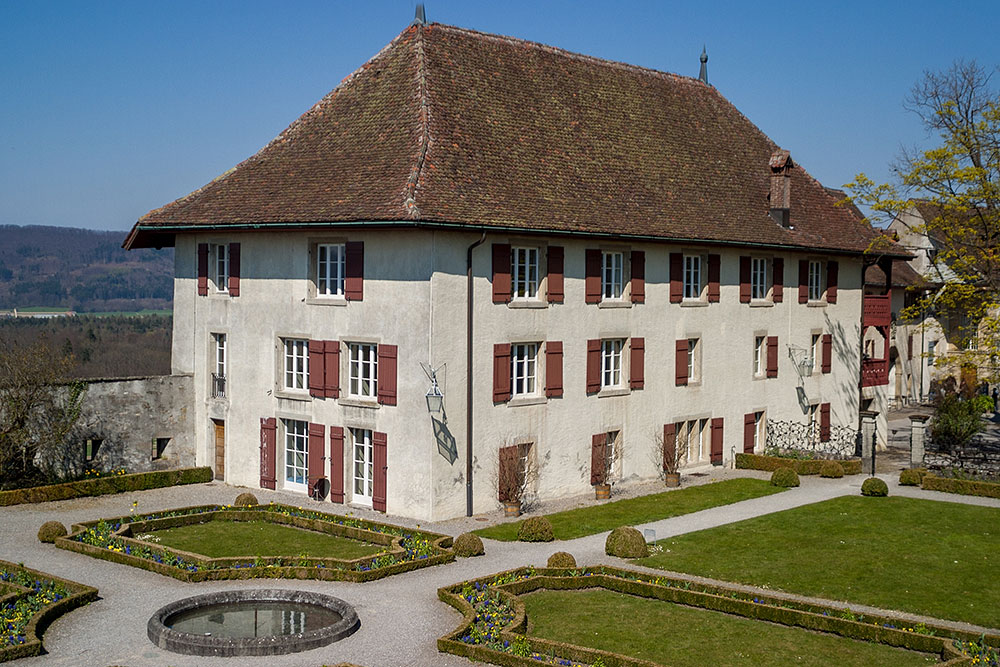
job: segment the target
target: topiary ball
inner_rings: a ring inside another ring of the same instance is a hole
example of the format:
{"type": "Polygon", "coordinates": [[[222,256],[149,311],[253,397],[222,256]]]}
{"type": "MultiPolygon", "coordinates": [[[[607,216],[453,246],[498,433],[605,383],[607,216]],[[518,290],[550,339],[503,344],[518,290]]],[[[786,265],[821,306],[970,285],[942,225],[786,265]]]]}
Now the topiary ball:
{"type": "Polygon", "coordinates": [[[452,548],[456,556],[463,557],[473,557],[483,555],[485,552],[483,543],[479,536],[467,532],[456,537],[453,543],[452,548]]]}
{"type": "Polygon", "coordinates": [[[608,536],[605,547],[606,554],[622,558],[640,558],[649,556],[649,551],[642,534],[635,528],[625,526],[614,529],[608,536]]]}
{"type": "Polygon", "coordinates": [[[576,562],[574,557],[567,552],[560,551],[554,553],[548,558],[547,567],[551,568],[570,569],[576,568],[576,562]]]}
{"type": "Polygon", "coordinates": [[[870,477],[863,482],[861,489],[861,495],[873,497],[884,497],[888,495],[888,485],[882,480],[875,477],[870,477]]]}
{"type": "Polygon", "coordinates": [[[905,469],[900,473],[899,482],[900,485],[913,486],[921,486],[923,478],[927,471],[923,469],[905,469]]]}
{"type": "Polygon", "coordinates": [[[258,500],[254,494],[247,492],[243,492],[237,496],[234,502],[234,506],[254,506],[258,505],[258,500]]]}
{"type": "Polygon", "coordinates": [[[57,538],[66,536],[68,532],[65,526],[61,523],[57,521],[47,521],[41,525],[37,535],[40,542],[47,543],[53,543],[57,538]]]}
{"type": "Polygon", "coordinates": [[[798,487],[800,483],[798,475],[792,468],[783,466],[778,468],[773,472],[770,483],[775,486],[787,488],[798,487]]]}
{"type": "Polygon", "coordinates": [[[839,462],[831,460],[824,463],[820,470],[820,476],[824,478],[842,478],[845,473],[843,466],[839,462]]]}
{"type": "Polygon", "coordinates": [[[524,520],[519,527],[517,537],[519,541],[530,542],[548,542],[553,541],[554,537],[553,530],[550,521],[543,516],[534,516],[524,520]]]}

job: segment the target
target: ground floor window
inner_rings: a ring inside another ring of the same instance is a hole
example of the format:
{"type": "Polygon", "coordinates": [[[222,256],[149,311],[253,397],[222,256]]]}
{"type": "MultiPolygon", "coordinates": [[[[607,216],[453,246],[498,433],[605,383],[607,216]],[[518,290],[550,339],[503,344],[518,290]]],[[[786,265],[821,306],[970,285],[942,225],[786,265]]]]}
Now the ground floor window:
{"type": "Polygon", "coordinates": [[[352,502],[367,505],[372,505],[373,487],[373,454],[372,431],[367,429],[351,429],[353,444],[353,487],[352,502]]]}
{"type": "Polygon", "coordinates": [[[282,420],[285,428],[285,482],[284,487],[291,490],[306,491],[307,479],[308,423],[304,421],[294,420],[282,420]]]}
{"type": "Polygon", "coordinates": [[[687,449],[687,460],[691,462],[708,461],[710,456],[708,418],[685,421],[678,424],[677,439],[677,447],[687,449]]]}

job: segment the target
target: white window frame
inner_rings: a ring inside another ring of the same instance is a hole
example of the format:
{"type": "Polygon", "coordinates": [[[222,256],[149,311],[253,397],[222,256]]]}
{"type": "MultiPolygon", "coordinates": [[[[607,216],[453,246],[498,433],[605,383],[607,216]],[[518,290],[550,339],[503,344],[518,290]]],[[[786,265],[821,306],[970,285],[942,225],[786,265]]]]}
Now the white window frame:
{"type": "Polygon", "coordinates": [[[819,403],[813,403],[808,406],[807,412],[810,442],[819,442],[819,403]]]}
{"type": "Polygon", "coordinates": [[[601,354],[601,389],[618,389],[623,387],[622,358],[625,343],[624,339],[602,339],[601,354]]]}
{"type": "Polygon", "coordinates": [[[810,366],[813,372],[818,372],[822,369],[820,367],[822,351],[822,333],[813,333],[811,336],[811,342],[810,349],[811,361],[810,366]]]}
{"type": "Polygon", "coordinates": [[[307,492],[308,476],[308,422],[294,419],[281,419],[284,431],[283,488],[287,490],[303,492],[307,492]]]}
{"type": "Polygon", "coordinates": [[[211,393],[213,398],[222,398],[226,397],[228,390],[227,384],[228,380],[227,373],[228,352],[227,347],[227,334],[223,333],[211,333],[213,343],[212,347],[213,353],[213,358],[211,376],[211,393]]]}
{"type": "Polygon", "coordinates": [[[818,301],[822,299],[823,293],[823,262],[816,260],[809,260],[808,267],[808,301],[818,301]]]}
{"type": "Polygon", "coordinates": [[[685,254],[683,257],[683,300],[701,300],[704,287],[703,256],[695,254],[685,254]]]}
{"type": "Polygon", "coordinates": [[[621,430],[609,431],[605,434],[606,447],[605,452],[605,468],[607,480],[616,480],[621,479],[622,474],[620,462],[621,436],[621,430]]]}
{"type": "Polygon", "coordinates": [[[602,251],[602,265],[601,280],[602,300],[621,300],[624,295],[624,253],[620,251],[602,251]]]}
{"type": "Polygon", "coordinates": [[[768,260],[765,258],[751,257],[751,300],[764,300],[768,298],[769,286],[768,282],[769,272],[768,260]]]}
{"type": "Polygon", "coordinates": [[[217,292],[222,293],[228,293],[228,285],[230,273],[230,264],[229,247],[225,244],[213,244],[211,258],[213,270],[213,279],[217,292]]]}
{"type": "Polygon", "coordinates": [[[538,351],[540,347],[538,343],[516,343],[511,345],[511,389],[513,398],[537,396],[538,391],[538,351]]]}
{"type": "Polygon", "coordinates": [[[373,434],[372,429],[350,428],[351,442],[351,502],[358,505],[371,506],[373,497],[374,477],[374,457],[373,434]],[[359,469],[361,474],[359,478],[359,469]]]}
{"type": "Polygon", "coordinates": [[[307,392],[309,387],[309,365],[308,340],[296,338],[282,338],[282,347],[283,368],[282,377],[282,388],[288,391],[307,392]]]}
{"type": "Polygon", "coordinates": [[[540,252],[538,247],[518,246],[511,246],[511,276],[512,300],[531,300],[538,299],[539,275],[539,260],[540,252]]]}
{"type": "Polygon", "coordinates": [[[346,243],[317,243],[316,248],[316,296],[323,299],[336,298],[344,298],[344,284],[346,272],[346,243]]]}
{"type": "Polygon", "coordinates": [[[763,377],[766,373],[765,361],[766,355],[766,336],[755,335],[754,342],[753,373],[754,377],[763,377]]]}
{"type": "Polygon", "coordinates": [[[754,451],[760,451],[766,440],[766,435],[764,429],[766,428],[765,411],[758,411],[754,413],[754,451]]]}
{"type": "Polygon", "coordinates": [[[350,397],[372,401],[377,400],[378,393],[378,345],[373,343],[348,343],[349,355],[349,376],[348,393],[350,397]]]}
{"type": "Polygon", "coordinates": [[[688,381],[690,383],[700,382],[701,340],[700,336],[695,338],[688,338],[688,357],[687,359],[688,381]]]}

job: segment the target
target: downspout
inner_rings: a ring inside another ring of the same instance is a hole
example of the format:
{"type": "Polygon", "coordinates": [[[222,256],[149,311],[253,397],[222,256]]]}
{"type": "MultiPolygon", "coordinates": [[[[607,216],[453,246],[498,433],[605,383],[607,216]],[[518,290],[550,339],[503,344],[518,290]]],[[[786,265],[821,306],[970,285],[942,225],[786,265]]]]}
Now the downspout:
{"type": "Polygon", "coordinates": [[[470,518],[473,514],[473,291],[473,266],[472,262],[474,249],[485,242],[486,233],[484,230],[480,239],[469,246],[467,250],[467,348],[466,383],[467,387],[466,406],[466,484],[467,506],[466,513],[470,518]]]}

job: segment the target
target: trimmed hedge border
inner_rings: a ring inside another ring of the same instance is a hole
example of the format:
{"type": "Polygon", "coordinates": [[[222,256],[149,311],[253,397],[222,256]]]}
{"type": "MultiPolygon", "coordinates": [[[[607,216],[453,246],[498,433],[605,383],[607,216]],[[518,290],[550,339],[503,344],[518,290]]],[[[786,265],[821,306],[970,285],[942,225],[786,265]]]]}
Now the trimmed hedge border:
{"type": "Polygon", "coordinates": [[[1000,499],[1000,483],[939,477],[928,472],[923,477],[921,484],[921,489],[974,496],[994,498],[1000,499]]]}
{"type": "MultiPolygon", "coordinates": [[[[0,572],[9,571],[23,572],[36,579],[54,582],[63,586],[70,593],[66,597],[44,607],[32,616],[25,628],[25,643],[0,647],[0,662],[39,655],[43,650],[42,636],[47,628],[56,618],[97,599],[98,589],[6,561],[0,560],[0,572]]],[[[0,591],[0,605],[14,602],[31,590],[10,582],[3,582],[0,591]]]]}
{"type": "Polygon", "coordinates": [[[784,457],[779,457],[745,453],[737,453],[735,457],[735,468],[740,469],[748,469],[772,472],[781,467],[791,467],[798,475],[819,475],[824,464],[832,460],[842,465],[845,475],[861,474],[862,469],[861,460],[857,458],[843,459],[799,459],[784,457]]]}
{"type": "Polygon", "coordinates": [[[115,475],[51,485],[0,491],[0,506],[55,501],[167,487],[177,485],[211,482],[214,474],[210,467],[195,467],[160,471],[115,475]]]}
{"type": "Polygon", "coordinates": [[[145,515],[119,517],[74,524],[70,534],[55,541],[57,547],[109,561],[132,566],[188,582],[236,579],[267,578],[309,579],[363,583],[422,568],[455,561],[451,536],[417,530],[409,530],[390,524],[375,522],[272,503],[249,507],[210,505],[181,508],[145,515]],[[132,535],[213,520],[236,521],[264,520],[294,527],[363,541],[387,547],[384,552],[352,560],[312,557],[234,557],[212,558],[136,539],[132,535]],[[413,556],[401,543],[405,538],[428,541],[430,554],[413,556]],[[104,547],[80,541],[89,533],[99,530],[109,529],[104,547]],[[152,558],[132,554],[132,550],[148,552],[152,558]]]}
{"type": "MultiPolygon", "coordinates": [[[[856,614],[837,607],[790,601],[774,597],[755,595],[730,587],[696,584],[689,581],[605,566],[578,569],[520,568],[438,589],[438,597],[464,615],[456,630],[436,640],[439,651],[497,665],[516,667],[540,664],[538,658],[520,656],[484,645],[463,641],[471,632],[477,613],[462,591],[494,591],[513,611],[513,618],[499,633],[499,640],[508,646],[527,641],[531,652],[590,665],[600,657],[608,667],[652,667],[655,663],[619,654],[544,639],[525,637],[527,622],[524,604],[518,596],[540,589],[575,590],[598,587],[626,594],[728,613],[754,619],[939,655],[948,667],[971,665],[973,661],[954,647],[953,641],[980,642],[981,635],[930,624],[926,626],[934,635],[908,631],[897,626],[901,620],[886,616],[856,614]]],[[[1000,646],[1000,635],[986,635],[983,639],[991,646],[1000,646]]]]}

